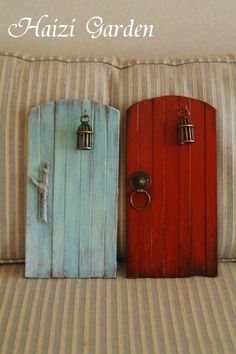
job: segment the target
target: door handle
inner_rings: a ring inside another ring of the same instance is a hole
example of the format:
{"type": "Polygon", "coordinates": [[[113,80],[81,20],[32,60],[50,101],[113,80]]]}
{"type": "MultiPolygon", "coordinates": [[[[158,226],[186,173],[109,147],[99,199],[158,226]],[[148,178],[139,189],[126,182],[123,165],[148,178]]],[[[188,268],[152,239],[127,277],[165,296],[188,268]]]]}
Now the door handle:
{"type": "Polygon", "coordinates": [[[130,187],[131,187],[133,191],[130,197],[130,202],[133,208],[137,210],[141,211],[148,207],[150,205],[151,201],[151,197],[147,190],[150,188],[151,183],[151,179],[149,175],[145,172],[141,171],[137,171],[131,176],[130,181],[130,187]],[[135,197],[137,194],[141,194],[142,193],[144,194],[146,198],[144,204],[141,206],[137,206],[135,203],[135,197]]]}
{"type": "Polygon", "coordinates": [[[38,190],[39,191],[40,199],[40,215],[43,222],[46,223],[48,222],[48,197],[49,179],[49,175],[50,163],[48,162],[43,166],[42,171],[43,169],[43,175],[42,180],[40,183],[35,177],[31,176],[29,177],[31,182],[33,183],[38,190]]]}

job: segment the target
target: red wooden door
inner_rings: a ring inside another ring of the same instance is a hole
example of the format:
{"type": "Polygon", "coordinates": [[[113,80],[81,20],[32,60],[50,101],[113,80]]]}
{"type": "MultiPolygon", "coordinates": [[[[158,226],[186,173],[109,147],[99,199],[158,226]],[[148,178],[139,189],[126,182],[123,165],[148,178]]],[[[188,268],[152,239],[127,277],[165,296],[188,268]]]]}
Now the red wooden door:
{"type": "Polygon", "coordinates": [[[185,97],[175,96],[165,96],[143,101],[133,105],[128,110],[127,145],[127,175],[128,253],[127,257],[128,267],[128,277],[180,277],[198,275],[217,276],[217,217],[216,184],[216,148],[215,109],[202,101],[185,97]],[[178,140],[177,127],[180,118],[179,111],[186,105],[189,109],[191,120],[194,126],[195,142],[180,145],[178,140]],[[143,172],[149,176],[148,186],[144,188],[134,187],[135,181],[132,177],[137,170],[143,172]],[[149,205],[148,193],[151,199],[149,205]]]}

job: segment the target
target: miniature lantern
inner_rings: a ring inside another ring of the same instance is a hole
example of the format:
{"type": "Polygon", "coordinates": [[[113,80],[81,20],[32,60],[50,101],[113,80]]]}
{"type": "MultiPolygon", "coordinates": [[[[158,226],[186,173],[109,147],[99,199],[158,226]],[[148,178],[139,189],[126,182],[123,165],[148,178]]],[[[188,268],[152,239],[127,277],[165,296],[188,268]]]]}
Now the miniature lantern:
{"type": "Polygon", "coordinates": [[[89,117],[86,113],[80,117],[81,124],[78,128],[76,134],[77,132],[77,142],[76,149],[83,150],[91,150],[93,147],[93,132],[91,127],[89,124],[89,117]]]}
{"type": "Polygon", "coordinates": [[[179,142],[179,144],[191,143],[195,143],[193,125],[190,119],[190,113],[187,107],[183,108],[185,109],[180,109],[179,113],[180,119],[179,123],[177,126],[179,142]]]}

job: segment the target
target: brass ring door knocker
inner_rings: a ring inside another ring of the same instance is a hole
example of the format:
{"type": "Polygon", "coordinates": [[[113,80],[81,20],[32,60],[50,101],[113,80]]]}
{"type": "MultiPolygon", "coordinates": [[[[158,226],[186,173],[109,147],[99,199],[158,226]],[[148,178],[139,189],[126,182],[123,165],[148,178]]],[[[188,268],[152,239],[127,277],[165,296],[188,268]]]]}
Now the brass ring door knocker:
{"type": "Polygon", "coordinates": [[[130,181],[130,185],[133,190],[133,191],[130,197],[130,202],[133,208],[137,210],[141,211],[145,209],[150,205],[151,201],[151,197],[147,190],[149,189],[151,182],[151,180],[148,174],[142,171],[137,171],[131,176],[130,181]],[[135,201],[134,200],[135,196],[140,193],[142,193],[145,195],[146,199],[143,205],[139,206],[135,205],[135,201]]]}

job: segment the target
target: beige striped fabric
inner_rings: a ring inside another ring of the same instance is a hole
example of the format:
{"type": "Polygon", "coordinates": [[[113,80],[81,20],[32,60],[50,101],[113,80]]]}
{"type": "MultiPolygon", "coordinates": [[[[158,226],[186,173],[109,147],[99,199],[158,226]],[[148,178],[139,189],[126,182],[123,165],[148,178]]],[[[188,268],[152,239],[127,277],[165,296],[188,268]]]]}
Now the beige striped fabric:
{"type": "Polygon", "coordinates": [[[125,182],[125,148],[126,110],[132,104],[142,99],[171,94],[188,96],[203,100],[214,106],[217,110],[218,170],[218,248],[219,258],[236,258],[236,122],[235,118],[236,108],[236,56],[204,57],[192,60],[173,60],[159,61],[151,60],[147,62],[130,61],[122,63],[117,59],[110,60],[106,58],[96,59],[86,58],[74,59],[22,57],[11,53],[0,53],[0,60],[0,193],[1,197],[0,208],[0,257],[2,261],[24,259],[25,212],[26,178],[25,174],[27,161],[27,118],[29,109],[35,105],[62,98],[89,98],[102,103],[111,105],[121,110],[121,142],[119,223],[118,254],[119,258],[124,258],[126,251],[125,182]]]}
{"type": "Polygon", "coordinates": [[[117,280],[91,279],[60,279],[48,280],[42,279],[34,280],[24,279],[24,265],[4,265],[0,267],[0,354],[58,354],[65,353],[96,354],[176,354],[234,354],[236,350],[236,315],[235,311],[236,299],[236,263],[219,263],[219,276],[215,278],[198,277],[179,279],[142,279],[132,280],[126,279],[125,266],[120,264],[117,280]]]}

